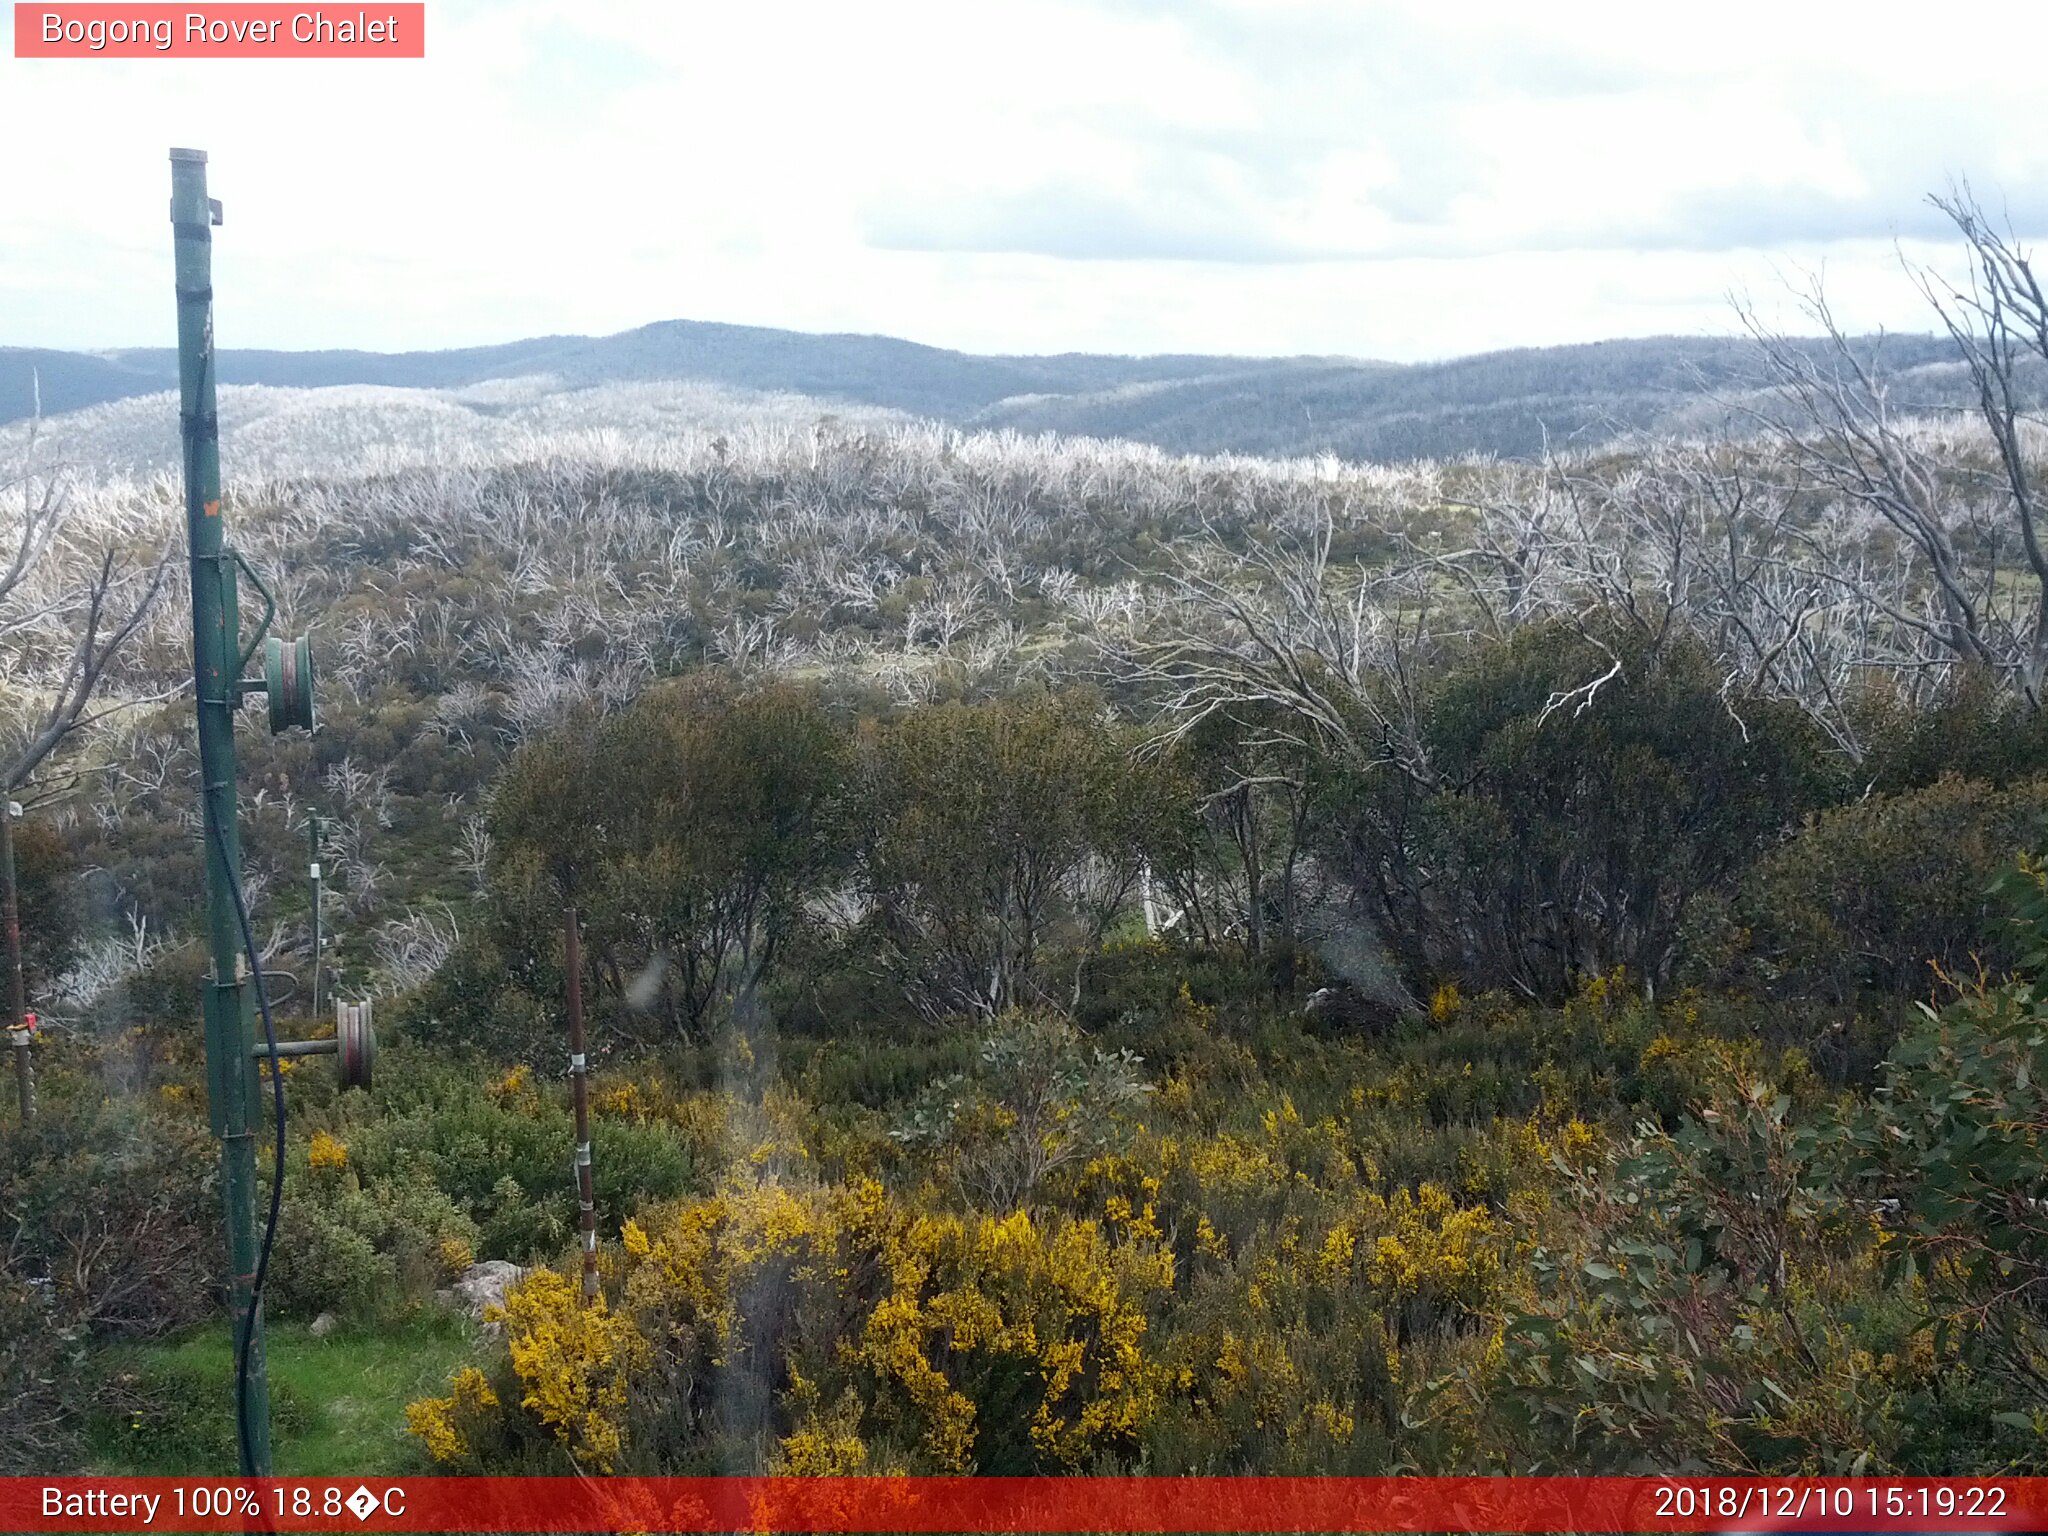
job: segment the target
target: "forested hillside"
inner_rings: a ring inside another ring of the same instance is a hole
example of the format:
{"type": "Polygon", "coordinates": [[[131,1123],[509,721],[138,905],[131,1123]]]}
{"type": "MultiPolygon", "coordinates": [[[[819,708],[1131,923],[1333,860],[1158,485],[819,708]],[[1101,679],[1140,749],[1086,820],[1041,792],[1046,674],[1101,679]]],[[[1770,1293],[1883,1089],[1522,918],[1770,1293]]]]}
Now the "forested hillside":
{"type": "MultiPolygon", "coordinates": [[[[373,1092],[342,1094],[320,1066],[292,1067],[282,1220],[266,1308],[288,1342],[323,1314],[344,1351],[424,1328],[452,1372],[385,1415],[393,1465],[513,1471],[2046,1471],[2048,1076],[2044,580],[2031,417],[1912,415],[1882,358],[1764,338],[1749,430],[1555,450],[1527,462],[1177,456],[1140,444],[978,431],[706,391],[687,415],[613,385],[611,424],[567,431],[539,416],[402,452],[373,390],[291,424],[270,393],[227,396],[245,434],[276,418],[275,455],[231,482],[221,516],[318,660],[319,732],[241,731],[243,848],[265,983],[293,1034],[314,976],[304,865],[317,812],[332,996],[375,999],[386,1048],[373,1092]],[[579,1304],[563,1036],[566,906],[578,910],[592,1038],[601,1306],[579,1304]],[[434,1332],[446,1290],[484,1260],[522,1267],[487,1331],[434,1332]]],[[[189,1388],[220,1274],[198,1028],[200,871],[179,497],[170,479],[64,464],[64,421],[29,443],[6,502],[28,553],[0,592],[7,753],[34,735],[104,649],[95,720],[20,780],[28,989],[45,1018],[42,1113],[0,1130],[9,1465],[165,1469],[227,1463],[233,1431],[189,1388]]],[[[322,1411],[284,1402],[281,1471],[322,1411]]]]}
{"type": "MultiPolygon", "coordinates": [[[[1768,380],[1747,341],[1730,338],[1658,338],[1512,351],[1409,366],[1335,358],[1120,357],[1098,356],[978,357],[881,337],[828,336],[676,320],[604,338],[550,337],[484,348],[418,353],[222,351],[223,384],[292,392],[372,385],[410,406],[490,430],[494,403],[507,395],[552,414],[553,424],[602,418],[612,400],[681,384],[681,396],[800,396],[814,413],[901,413],[966,427],[1129,439],[1179,453],[1309,456],[1331,453],[1353,460],[1401,461],[1480,454],[1535,460],[1549,447],[1590,447],[1639,431],[1700,431],[1739,418],[1768,380]]],[[[166,391],[175,384],[175,354],[159,348],[90,355],[0,348],[0,424],[30,415],[39,378],[46,411],[54,413],[166,391]]],[[[1909,408],[1968,407],[1973,397],[1957,350],[1946,337],[1901,336],[1882,347],[1909,408]]],[[[1826,342],[1801,342],[1811,356],[1825,355],[1826,342]]]]}

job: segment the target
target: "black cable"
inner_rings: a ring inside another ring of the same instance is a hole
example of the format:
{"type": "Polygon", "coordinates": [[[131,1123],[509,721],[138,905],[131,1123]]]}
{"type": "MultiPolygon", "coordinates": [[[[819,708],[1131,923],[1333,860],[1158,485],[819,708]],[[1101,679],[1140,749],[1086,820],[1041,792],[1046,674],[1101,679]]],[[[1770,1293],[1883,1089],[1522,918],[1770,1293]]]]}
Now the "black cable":
{"type": "Polygon", "coordinates": [[[283,1169],[286,1156],[285,1098],[277,1053],[277,1037],[242,887],[218,815],[209,818],[237,918],[264,1027],[274,1099],[274,1166],[270,1204],[247,1311],[240,1324],[236,1355],[236,1400],[239,1456],[243,1476],[256,1476],[252,1453],[248,1398],[248,1372],[253,1335],[281,1211],[283,1169]]]}

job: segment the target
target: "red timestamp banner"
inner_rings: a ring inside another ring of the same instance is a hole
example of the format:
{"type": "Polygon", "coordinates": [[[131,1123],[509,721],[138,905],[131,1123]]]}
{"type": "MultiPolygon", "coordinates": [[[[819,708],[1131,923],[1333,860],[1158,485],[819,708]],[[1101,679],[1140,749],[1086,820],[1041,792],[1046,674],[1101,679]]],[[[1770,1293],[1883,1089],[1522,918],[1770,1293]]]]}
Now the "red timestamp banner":
{"type": "Polygon", "coordinates": [[[255,3],[173,4],[67,3],[37,4],[16,2],[13,7],[16,58],[424,58],[425,54],[425,3],[377,3],[354,7],[255,3]]]}
{"type": "Polygon", "coordinates": [[[2048,1479],[1972,1479],[1064,1477],[175,1479],[0,1478],[0,1530],[19,1532],[602,1532],[679,1533],[750,1532],[923,1533],[1756,1532],[2011,1532],[2048,1530],[2048,1479]]]}

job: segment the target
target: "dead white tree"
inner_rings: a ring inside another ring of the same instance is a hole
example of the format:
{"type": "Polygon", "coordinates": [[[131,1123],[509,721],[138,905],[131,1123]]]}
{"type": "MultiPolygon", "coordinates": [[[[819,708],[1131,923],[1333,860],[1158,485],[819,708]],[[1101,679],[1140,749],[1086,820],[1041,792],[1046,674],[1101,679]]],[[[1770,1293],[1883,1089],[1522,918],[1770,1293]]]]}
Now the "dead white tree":
{"type": "Polygon", "coordinates": [[[2048,372],[2048,298],[2027,254],[2009,227],[2001,229],[1984,214],[1966,182],[1929,200],[1952,220],[1968,246],[1971,268],[1968,288],[1949,287],[1924,268],[1916,274],[1923,292],[1962,353],[1976,391],[1979,413],[1996,448],[2007,512],[2017,527],[2028,573],[2027,607],[2015,636],[2017,682],[2032,707],[2041,707],[2044,674],[2048,674],[2048,549],[2044,549],[2042,476],[2048,472],[2048,423],[2042,415],[2044,372],[2048,372]]]}
{"type": "Polygon", "coordinates": [[[1911,429],[1911,415],[1896,405],[1880,354],[1860,349],[1842,329],[1817,281],[1805,292],[1803,309],[1822,329],[1827,346],[1819,355],[1765,329],[1746,306],[1740,312],[1783,392],[1785,404],[1754,407],[1754,417],[1819,484],[1852,505],[1878,516],[1919,553],[1940,600],[1939,639],[1961,659],[1995,663],[1984,637],[1979,602],[1945,511],[1941,467],[1911,429]]]}
{"type": "Polygon", "coordinates": [[[1428,594],[1408,570],[1371,570],[1359,561],[1337,569],[1330,558],[1336,519],[1326,509],[1311,538],[1286,544],[1245,535],[1238,550],[1216,535],[1180,554],[1164,581],[1164,609],[1157,620],[1124,637],[1105,637],[1113,676],[1146,689],[1157,701],[1164,745],[1180,740],[1220,711],[1272,744],[1330,754],[1355,765],[1386,764],[1426,782],[1430,772],[1414,709],[1415,658],[1430,643],[1428,594]]]}
{"type": "MultiPolygon", "coordinates": [[[[1850,756],[1861,756],[1850,701],[1860,676],[1889,665],[1913,666],[1920,652],[1877,621],[1877,605],[1914,602],[1911,575],[1874,558],[1867,523],[1800,502],[1807,485],[1798,466],[1770,442],[1645,443],[1625,461],[1550,458],[1525,471],[1502,470],[1497,496],[1461,504],[1470,520],[1452,549],[1429,537],[1408,540],[1410,570],[1436,582],[1442,612],[1461,611],[1466,626],[1495,641],[1536,622],[1568,625],[1605,653],[1592,620],[1622,620],[1655,645],[1683,632],[1706,646],[1721,667],[1732,711],[1748,696],[1792,698],[1804,705],[1850,756]]],[[[1580,707],[1613,675],[1604,670],[1561,692],[1551,707],[1580,707]]]]}
{"type": "Polygon", "coordinates": [[[1882,343],[1860,343],[1845,334],[1817,278],[1798,294],[1802,310],[1820,331],[1818,345],[1795,342],[1766,328],[1746,306],[1739,312],[1758,345],[1776,391],[1743,409],[1817,490],[1844,510],[1797,535],[1810,557],[1799,564],[1803,573],[1826,585],[1876,643],[1871,662],[1903,678],[1939,679],[1958,666],[1982,667],[2038,709],[2048,668],[2048,551],[2044,551],[2038,486],[2042,468],[2041,365],[2048,365],[2048,309],[2023,249],[1984,217],[1966,188],[1933,201],[1953,218],[1972,258],[1972,281],[1960,289],[1921,269],[1912,274],[1955,341],[1976,390],[1976,415],[1994,450],[1988,468],[1965,434],[1928,425],[1933,402],[1901,401],[1882,343]],[[2023,555],[2016,568],[2004,556],[2016,543],[2023,555]]]}
{"type": "Polygon", "coordinates": [[[6,551],[0,571],[0,637],[6,682],[0,684],[0,794],[20,788],[66,742],[130,700],[118,700],[94,709],[111,664],[143,625],[163,584],[169,561],[168,545],[152,562],[131,563],[117,531],[73,526],[69,481],[61,467],[43,463],[39,457],[40,411],[32,419],[19,463],[0,481],[0,550],[6,551]]]}

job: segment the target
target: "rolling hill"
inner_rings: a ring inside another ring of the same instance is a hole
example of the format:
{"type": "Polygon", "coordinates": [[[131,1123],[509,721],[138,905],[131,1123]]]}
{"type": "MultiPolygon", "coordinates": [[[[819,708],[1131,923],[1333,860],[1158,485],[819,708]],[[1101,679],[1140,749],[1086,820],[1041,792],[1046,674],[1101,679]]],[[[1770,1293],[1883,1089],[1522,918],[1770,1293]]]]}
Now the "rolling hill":
{"type": "MultiPolygon", "coordinates": [[[[1329,357],[1253,358],[1189,355],[1126,357],[1074,353],[1040,356],[980,356],[879,336],[824,335],[677,319],[605,337],[547,336],[487,347],[415,352],[225,350],[218,360],[222,384],[306,390],[352,385],[446,393],[515,378],[560,396],[641,383],[675,382],[814,401],[819,409],[854,407],[899,412],[968,426],[1132,439],[1178,452],[1288,455],[1331,453],[1353,460],[1402,460],[1478,453],[1527,458],[1550,444],[1597,442],[1627,431],[1700,425],[1718,397],[1754,387],[1754,353],[1742,339],[1664,337],[1498,352],[1434,363],[1403,365],[1329,357]]],[[[161,348],[91,353],[0,347],[0,424],[30,415],[39,379],[43,411],[50,415],[174,388],[175,353],[161,348]]],[[[1956,392],[1954,350],[1944,338],[1899,335],[1885,340],[1890,365],[1928,384],[1928,397],[1946,400],[1956,392]]]]}

